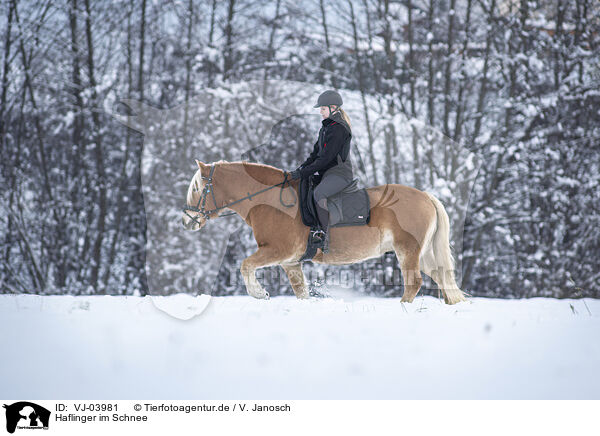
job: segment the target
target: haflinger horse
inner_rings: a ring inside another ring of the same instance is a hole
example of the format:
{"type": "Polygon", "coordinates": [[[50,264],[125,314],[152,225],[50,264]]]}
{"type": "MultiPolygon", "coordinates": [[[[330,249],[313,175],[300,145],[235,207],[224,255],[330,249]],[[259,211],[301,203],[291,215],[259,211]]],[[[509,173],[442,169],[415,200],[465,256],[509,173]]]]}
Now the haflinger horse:
{"type": "MultiPolygon", "coordinates": [[[[258,250],[242,261],[241,270],[248,294],[258,299],[268,299],[269,295],[257,280],[255,272],[258,268],[280,265],[287,275],[297,298],[309,298],[300,260],[305,251],[310,229],[302,223],[298,199],[299,180],[290,180],[283,170],[260,163],[219,161],[211,164],[196,161],[198,168],[189,185],[182,221],[186,230],[201,230],[209,220],[227,214],[237,213],[252,228],[258,250]]],[[[388,184],[367,189],[371,207],[369,224],[360,226],[330,227],[329,253],[324,253],[319,249],[311,261],[319,263],[337,265],[351,264],[380,256],[387,252],[394,251],[400,263],[404,286],[403,302],[413,302],[422,284],[421,270],[430,276],[439,287],[447,305],[465,301],[465,295],[456,284],[454,274],[454,262],[449,245],[449,218],[441,202],[429,193],[399,184],[388,184]]]]}

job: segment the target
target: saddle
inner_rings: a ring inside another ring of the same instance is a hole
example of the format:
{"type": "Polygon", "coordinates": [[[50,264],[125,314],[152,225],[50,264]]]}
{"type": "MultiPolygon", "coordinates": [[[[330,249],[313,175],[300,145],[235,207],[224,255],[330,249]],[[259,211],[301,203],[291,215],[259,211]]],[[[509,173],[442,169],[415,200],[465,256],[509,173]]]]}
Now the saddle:
{"type": "MultiPolygon", "coordinates": [[[[327,198],[327,205],[329,212],[329,227],[356,226],[369,224],[370,218],[370,202],[366,188],[358,188],[358,179],[354,178],[348,186],[339,192],[327,198]]],[[[317,184],[316,176],[312,175],[308,177],[302,177],[299,184],[299,191],[301,218],[304,224],[312,229],[316,229],[320,228],[317,211],[317,206],[314,200],[313,191],[317,184]]],[[[316,249],[320,247],[311,240],[311,235],[309,234],[306,251],[300,260],[309,260],[313,258],[316,253],[316,249]]]]}

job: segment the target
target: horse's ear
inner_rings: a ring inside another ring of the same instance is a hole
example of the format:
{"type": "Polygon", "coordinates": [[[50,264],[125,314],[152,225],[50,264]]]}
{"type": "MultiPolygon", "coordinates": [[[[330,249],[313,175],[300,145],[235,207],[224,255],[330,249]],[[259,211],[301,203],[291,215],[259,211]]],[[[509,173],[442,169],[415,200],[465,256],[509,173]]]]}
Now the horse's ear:
{"type": "Polygon", "coordinates": [[[210,169],[210,165],[208,165],[196,159],[197,160],[195,160],[200,170],[201,175],[205,177],[207,177],[209,174],[210,169]]]}

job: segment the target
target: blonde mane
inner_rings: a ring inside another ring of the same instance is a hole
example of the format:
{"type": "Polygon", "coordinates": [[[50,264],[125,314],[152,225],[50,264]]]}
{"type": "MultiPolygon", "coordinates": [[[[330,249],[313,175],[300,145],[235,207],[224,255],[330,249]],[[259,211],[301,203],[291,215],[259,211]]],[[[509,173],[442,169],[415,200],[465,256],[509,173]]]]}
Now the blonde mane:
{"type": "Polygon", "coordinates": [[[199,191],[201,184],[201,172],[200,168],[198,168],[192,179],[188,188],[187,195],[187,203],[188,205],[192,205],[193,199],[193,194],[195,191],[199,191]]]}

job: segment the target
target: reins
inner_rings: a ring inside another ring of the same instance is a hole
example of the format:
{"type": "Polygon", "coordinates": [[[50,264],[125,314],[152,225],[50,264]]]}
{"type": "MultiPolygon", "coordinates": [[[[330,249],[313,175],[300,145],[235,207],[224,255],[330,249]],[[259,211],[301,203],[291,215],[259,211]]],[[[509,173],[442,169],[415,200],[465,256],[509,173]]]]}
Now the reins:
{"type": "MultiPolygon", "coordinates": [[[[295,199],[293,204],[288,204],[284,203],[282,196],[285,186],[288,181],[288,173],[284,171],[284,178],[283,182],[278,183],[256,192],[234,201],[223,205],[217,208],[217,205],[212,182],[215,169],[215,165],[212,163],[208,178],[201,175],[202,179],[208,181],[204,186],[201,196],[196,207],[191,206],[187,204],[183,207],[183,212],[191,219],[198,224],[201,225],[196,219],[198,215],[194,216],[190,215],[187,211],[192,211],[198,213],[208,221],[210,218],[210,214],[246,200],[250,200],[254,197],[262,193],[272,189],[278,186],[282,186],[279,195],[281,204],[285,207],[293,207],[297,202],[296,194],[293,188],[288,183],[288,188],[290,188],[294,194],[295,199]],[[215,208],[209,210],[205,210],[206,200],[208,193],[212,194],[213,203],[215,208]]],[[[216,217],[229,216],[235,214],[235,212],[219,215],[216,217]]]]}

